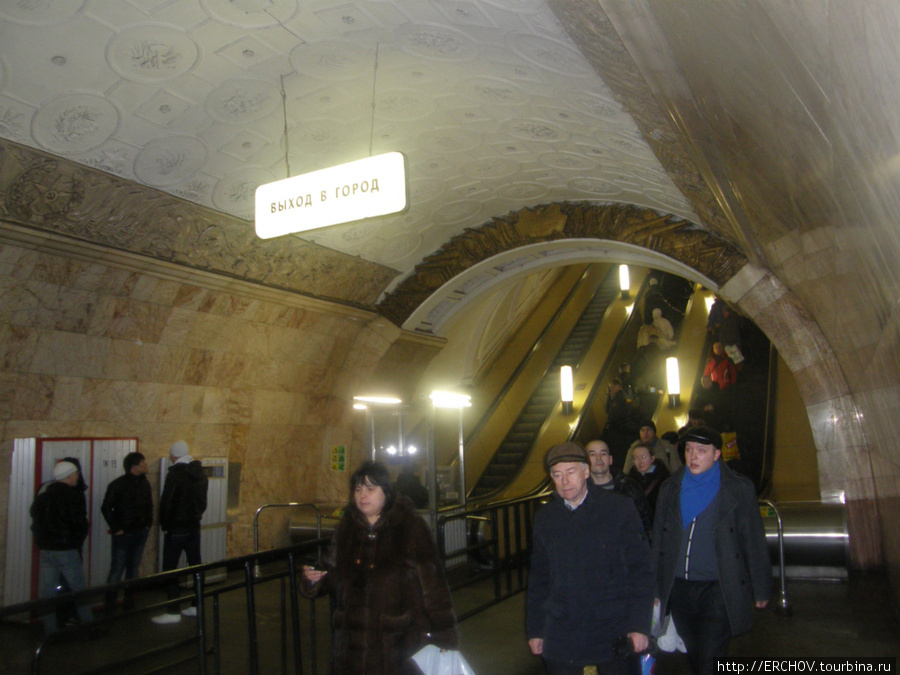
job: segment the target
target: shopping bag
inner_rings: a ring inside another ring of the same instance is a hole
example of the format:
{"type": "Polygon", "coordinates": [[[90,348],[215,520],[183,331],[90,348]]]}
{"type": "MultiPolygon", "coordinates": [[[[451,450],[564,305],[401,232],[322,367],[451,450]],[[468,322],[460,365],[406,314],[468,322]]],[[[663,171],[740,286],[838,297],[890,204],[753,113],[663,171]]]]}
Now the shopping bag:
{"type": "Polygon", "coordinates": [[[661,627],[661,634],[657,639],[657,644],[660,650],[667,652],[672,652],[679,651],[685,654],[686,650],[684,643],[677,632],[674,621],[670,614],[663,619],[661,627]]]}
{"type": "Polygon", "coordinates": [[[458,650],[442,650],[434,645],[427,645],[411,657],[425,675],[476,675],[472,669],[458,650]]]}

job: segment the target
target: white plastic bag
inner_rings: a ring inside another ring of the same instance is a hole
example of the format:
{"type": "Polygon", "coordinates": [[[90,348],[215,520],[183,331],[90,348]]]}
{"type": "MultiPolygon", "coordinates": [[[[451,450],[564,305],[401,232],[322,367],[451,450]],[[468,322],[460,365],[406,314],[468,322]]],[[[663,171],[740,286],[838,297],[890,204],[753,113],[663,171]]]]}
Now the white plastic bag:
{"type": "Polygon", "coordinates": [[[442,650],[434,645],[427,645],[411,657],[425,675],[476,675],[472,669],[458,650],[442,650]]]}
{"type": "Polygon", "coordinates": [[[661,634],[657,639],[657,644],[660,650],[667,652],[672,652],[679,651],[686,654],[686,648],[676,629],[674,621],[670,614],[663,619],[661,628],[662,628],[661,634]]]}

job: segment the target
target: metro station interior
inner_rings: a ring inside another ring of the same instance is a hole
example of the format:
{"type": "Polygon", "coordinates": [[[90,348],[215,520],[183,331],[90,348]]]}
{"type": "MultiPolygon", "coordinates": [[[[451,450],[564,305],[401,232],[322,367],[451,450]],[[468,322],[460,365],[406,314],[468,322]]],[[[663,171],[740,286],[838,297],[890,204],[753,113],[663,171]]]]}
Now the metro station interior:
{"type": "MultiPolygon", "coordinates": [[[[35,599],[26,506],[49,470],[53,443],[79,448],[99,491],[116,443],[131,443],[149,459],[155,492],[170,444],[182,438],[220,477],[215,538],[223,559],[288,545],[302,526],[291,508],[257,513],[265,504],[304,503],[329,511],[347,501],[347,477],[372,455],[398,472],[401,458],[412,458],[431,493],[423,514],[537,495],[547,488],[542,452],[565,439],[584,443],[605,433],[606,391],[625,363],[634,366],[649,291],[661,288],[676,335],[677,378],[645,373],[638,394],[661,434],[685,426],[712,343],[706,325],[715,296],[740,317],[745,360],[730,420],[743,470],[813,545],[792,550],[792,574],[830,590],[800,594],[814,603],[859,578],[885,604],[878,625],[894,625],[900,603],[900,416],[900,277],[900,86],[897,70],[900,11],[896,3],[758,0],[308,0],[68,0],[0,5],[0,487],[1,606],[35,599]],[[401,212],[265,239],[255,233],[254,190],[260,185],[390,151],[405,154],[409,205],[401,212]],[[466,406],[444,410],[429,397],[439,391],[468,397],[466,406]],[[572,401],[560,399],[559,368],[573,368],[572,401]]],[[[89,557],[102,570],[105,528],[95,520],[89,557]]],[[[152,534],[141,574],[159,572],[159,538],[152,534]]],[[[753,655],[753,632],[739,648],[753,655]]]]}

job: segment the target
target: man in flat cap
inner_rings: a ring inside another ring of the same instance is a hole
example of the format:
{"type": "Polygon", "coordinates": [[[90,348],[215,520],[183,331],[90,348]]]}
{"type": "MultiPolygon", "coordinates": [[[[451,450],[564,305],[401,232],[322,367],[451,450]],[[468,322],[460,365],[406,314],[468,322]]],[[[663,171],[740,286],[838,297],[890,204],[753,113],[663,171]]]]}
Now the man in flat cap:
{"type": "MultiPolygon", "coordinates": [[[[57,463],[53,470],[53,481],[49,481],[42,486],[30,509],[35,542],[40,551],[39,562],[40,598],[53,596],[63,579],[71,592],[86,589],[81,549],[89,530],[84,493],[78,486],[80,472],[75,463],[64,460],[57,463]]],[[[45,633],[49,634],[57,631],[57,617],[54,609],[42,615],[45,633]]],[[[89,604],[83,600],[77,607],[77,616],[82,624],[89,623],[93,618],[89,604]]]]}
{"type": "Polygon", "coordinates": [[[721,459],[722,437],[707,425],[686,429],[679,440],[685,444],[685,465],[663,484],[658,500],[653,538],[657,593],[662,617],[670,612],[694,670],[702,675],[716,672],[716,660],[726,657],[730,637],[751,629],[754,608],[765,608],[770,596],[772,568],[755,489],[751,481],[729,469],[721,459]]]}
{"type": "Polygon", "coordinates": [[[527,638],[532,653],[543,657],[548,675],[581,675],[585,672],[624,675],[626,661],[618,655],[617,643],[630,651],[639,652],[647,649],[653,606],[653,590],[650,551],[645,532],[633,502],[617,492],[598,489],[590,479],[590,460],[584,448],[576,443],[568,442],[550,448],[544,462],[556,489],[553,499],[536,513],[534,528],[534,540],[527,594],[527,638]]]}
{"type": "MultiPolygon", "coordinates": [[[[170,447],[169,455],[172,465],[168,468],[159,507],[159,523],[164,533],[163,542],[162,568],[164,572],[177,569],[181,553],[185,553],[188,566],[201,565],[201,520],[207,506],[208,479],[203,470],[201,462],[190,457],[188,444],[180,439],[170,447]]],[[[164,614],[153,617],[152,621],[157,624],[168,624],[181,622],[182,615],[195,618],[197,610],[193,605],[179,612],[178,603],[172,603],[164,614]]],[[[177,579],[167,584],[167,598],[175,601],[180,595],[177,579]]]]}

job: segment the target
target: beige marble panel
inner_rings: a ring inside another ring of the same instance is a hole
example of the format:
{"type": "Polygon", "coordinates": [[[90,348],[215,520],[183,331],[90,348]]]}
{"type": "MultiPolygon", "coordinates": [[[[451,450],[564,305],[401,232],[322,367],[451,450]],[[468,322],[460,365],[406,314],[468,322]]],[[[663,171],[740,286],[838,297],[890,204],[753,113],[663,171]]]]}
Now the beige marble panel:
{"type": "Polygon", "coordinates": [[[0,275],[14,279],[26,279],[30,277],[33,268],[40,256],[37,251],[12,244],[0,243],[0,275]]]}
{"type": "Polygon", "coordinates": [[[30,371],[36,373],[55,374],[63,376],[98,377],[102,375],[104,365],[111,346],[111,339],[55,330],[42,332],[38,335],[36,348],[31,362],[30,371]]]}
{"type": "Polygon", "coordinates": [[[91,334],[120,339],[138,340],[151,343],[158,342],[171,310],[159,304],[136,301],[129,298],[105,296],[98,299],[89,328],[91,334]]]}
{"type": "Polygon", "coordinates": [[[292,423],[292,411],[295,405],[295,397],[288,393],[264,390],[252,393],[252,424],[267,424],[288,425],[292,423]]]}

